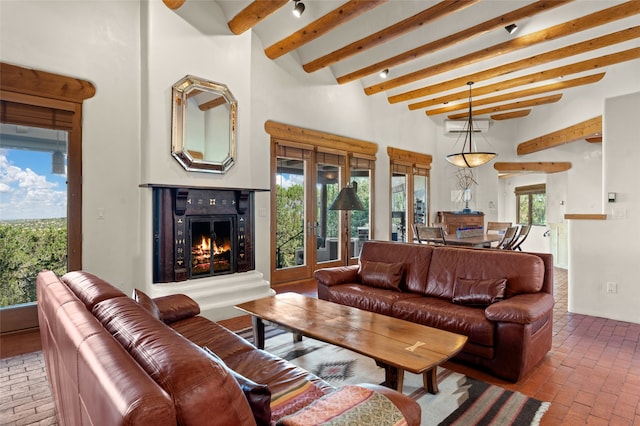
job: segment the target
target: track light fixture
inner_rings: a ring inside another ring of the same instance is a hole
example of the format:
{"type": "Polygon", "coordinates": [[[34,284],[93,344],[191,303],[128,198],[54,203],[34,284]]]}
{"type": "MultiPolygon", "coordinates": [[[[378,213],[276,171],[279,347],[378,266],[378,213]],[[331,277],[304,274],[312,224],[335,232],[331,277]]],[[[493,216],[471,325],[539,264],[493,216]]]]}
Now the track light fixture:
{"type": "Polygon", "coordinates": [[[512,34],[517,31],[518,27],[517,24],[514,23],[506,26],[505,25],[505,30],[510,34],[512,34]]]}
{"type": "Polygon", "coordinates": [[[292,11],[293,15],[297,17],[298,18],[300,18],[303,13],[305,9],[305,5],[299,0],[293,0],[295,4],[294,8],[292,11]]]}
{"type": "Polygon", "coordinates": [[[380,70],[379,77],[383,79],[387,78],[387,77],[389,73],[389,69],[385,69],[381,71],[380,70]]]}

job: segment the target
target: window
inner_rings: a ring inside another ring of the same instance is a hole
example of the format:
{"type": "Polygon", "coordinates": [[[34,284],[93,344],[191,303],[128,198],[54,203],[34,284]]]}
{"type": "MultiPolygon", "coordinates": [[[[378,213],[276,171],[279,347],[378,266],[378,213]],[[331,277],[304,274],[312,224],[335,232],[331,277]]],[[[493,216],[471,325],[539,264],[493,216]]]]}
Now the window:
{"type": "Polygon", "coordinates": [[[546,225],[546,184],[533,185],[518,187],[515,188],[517,216],[517,224],[546,225]]]}

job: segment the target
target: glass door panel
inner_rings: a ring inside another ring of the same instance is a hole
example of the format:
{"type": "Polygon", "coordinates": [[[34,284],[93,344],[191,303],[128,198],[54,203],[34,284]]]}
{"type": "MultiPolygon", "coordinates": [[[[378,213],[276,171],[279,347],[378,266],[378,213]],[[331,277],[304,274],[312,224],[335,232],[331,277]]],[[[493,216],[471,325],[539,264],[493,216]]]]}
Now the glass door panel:
{"type": "Polygon", "coordinates": [[[316,177],[316,203],[315,236],[316,264],[338,260],[341,256],[340,250],[343,245],[340,231],[340,211],[336,210],[329,210],[329,206],[333,203],[340,190],[340,179],[341,171],[339,166],[319,163],[316,168],[317,172],[316,177]]]}
{"type": "Polygon", "coordinates": [[[68,132],[64,131],[1,123],[0,128],[0,185],[5,187],[0,192],[0,239],[3,243],[2,255],[3,261],[0,270],[0,309],[36,302],[36,279],[38,271],[46,269],[61,275],[67,272],[68,251],[67,236],[67,170],[68,132]]]}
{"type": "Polygon", "coordinates": [[[406,228],[407,220],[406,216],[407,210],[407,175],[402,173],[394,172],[393,171],[391,179],[391,205],[392,209],[391,213],[392,241],[407,241],[407,232],[406,228]]]}
{"type": "Polygon", "coordinates": [[[356,192],[365,209],[351,212],[351,222],[350,236],[351,240],[350,255],[351,258],[358,258],[364,242],[370,239],[371,209],[370,205],[371,195],[371,177],[372,171],[369,169],[360,169],[351,167],[351,182],[356,183],[356,192]]]}
{"type": "Polygon", "coordinates": [[[427,176],[414,175],[413,198],[414,203],[413,208],[413,223],[418,224],[427,225],[427,199],[428,201],[427,192],[427,176]]]}
{"type": "Polygon", "coordinates": [[[306,265],[307,259],[305,247],[306,237],[305,227],[306,207],[306,160],[292,159],[277,157],[276,183],[276,270],[282,270],[306,265]]]}

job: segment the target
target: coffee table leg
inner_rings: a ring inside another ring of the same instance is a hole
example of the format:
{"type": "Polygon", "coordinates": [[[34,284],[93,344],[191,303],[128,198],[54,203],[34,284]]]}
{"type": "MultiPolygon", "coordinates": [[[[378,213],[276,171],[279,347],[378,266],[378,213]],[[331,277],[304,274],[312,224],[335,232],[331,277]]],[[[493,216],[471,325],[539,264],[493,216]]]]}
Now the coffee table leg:
{"type": "Polygon", "coordinates": [[[265,341],[265,328],[262,319],[256,316],[252,316],[252,325],[254,338],[255,346],[260,349],[264,349],[265,341]]]}
{"type": "Polygon", "coordinates": [[[428,392],[432,394],[436,394],[439,392],[437,378],[437,367],[435,367],[423,373],[423,386],[428,392]]]}
{"type": "Polygon", "coordinates": [[[385,380],[383,384],[386,387],[402,392],[404,375],[404,370],[398,368],[393,366],[388,365],[379,361],[376,361],[376,364],[380,367],[384,368],[385,372],[385,380]]]}

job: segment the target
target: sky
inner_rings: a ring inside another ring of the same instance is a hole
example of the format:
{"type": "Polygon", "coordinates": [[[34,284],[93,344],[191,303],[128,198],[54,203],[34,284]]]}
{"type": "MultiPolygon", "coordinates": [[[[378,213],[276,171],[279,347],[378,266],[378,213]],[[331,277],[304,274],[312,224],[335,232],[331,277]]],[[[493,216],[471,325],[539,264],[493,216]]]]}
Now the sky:
{"type": "Polygon", "coordinates": [[[29,219],[59,218],[66,217],[67,190],[66,185],[66,176],[52,174],[52,153],[13,149],[0,149],[0,220],[29,219]]]}

